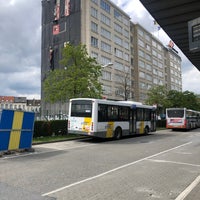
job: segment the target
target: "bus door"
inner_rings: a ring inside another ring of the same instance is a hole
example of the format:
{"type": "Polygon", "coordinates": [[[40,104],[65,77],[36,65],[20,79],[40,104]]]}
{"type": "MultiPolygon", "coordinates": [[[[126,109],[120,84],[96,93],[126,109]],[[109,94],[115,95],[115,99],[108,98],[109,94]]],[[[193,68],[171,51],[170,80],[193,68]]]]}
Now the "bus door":
{"type": "Polygon", "coordinates": [[[136,107],[134,107],[130,109],[130,133],[136,133],[136,110],[137,112],[136,107]]]}
{"type": "Polygon", "coordinates": [[[156,131],[156,114],[155,110],[152,110],[151,113],[151,129],[152,131],[156,131]]]}

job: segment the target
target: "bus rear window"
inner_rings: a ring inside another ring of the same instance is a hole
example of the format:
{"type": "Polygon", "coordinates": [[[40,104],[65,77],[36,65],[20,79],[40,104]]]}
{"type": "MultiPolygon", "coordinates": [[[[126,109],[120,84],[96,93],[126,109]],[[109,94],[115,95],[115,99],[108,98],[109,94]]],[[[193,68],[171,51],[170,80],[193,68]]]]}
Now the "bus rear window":
{"type": "Polygon", "coordinates": [[[92,115],[92,101],[88,100],[74,100],[76,101],[72,101],[71,110],[71,116],[82,117],[91,117],[92,115]]]}
{"type": "Polygon", "coordinates": [[[171,118],[183,118],[184,116],[184,110],[168,110],[167,113],[168,117],[171,118]]]}

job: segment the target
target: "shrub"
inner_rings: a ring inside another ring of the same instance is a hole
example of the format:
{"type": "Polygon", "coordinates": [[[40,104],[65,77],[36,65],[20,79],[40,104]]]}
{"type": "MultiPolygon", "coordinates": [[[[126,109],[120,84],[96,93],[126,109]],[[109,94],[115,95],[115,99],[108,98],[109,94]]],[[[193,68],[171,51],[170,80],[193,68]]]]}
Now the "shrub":
{"type": "Polygon", "coordinates": [[[166,126],[166,120],[157,120],[156,124],[157,126],[157,128],[165,128],[166,126]]]}
{"type": "Polygon", "coordinates": [[[53,121],[35,121],[34,126],[34,132],[33,137],[39,137],[43,136],[43,137],[47,136],[58,135],[62,135],[67,134],[67,121],[65,120],[57,120],[53,121]]]}

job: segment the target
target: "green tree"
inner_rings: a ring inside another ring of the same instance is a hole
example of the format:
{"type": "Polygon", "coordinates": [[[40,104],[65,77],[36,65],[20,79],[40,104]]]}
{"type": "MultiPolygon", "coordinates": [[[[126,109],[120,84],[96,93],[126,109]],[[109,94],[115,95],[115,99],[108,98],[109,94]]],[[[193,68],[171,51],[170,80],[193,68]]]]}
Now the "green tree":
{"type": "Polygon", "coordinates": [[[167,95],[168,97],[168,92],[166,88],[167,87],[161,86],[155,86],[157,87],[152,87],[148,92],[148,94],[147,92],[148,97],[146,101],[147,104],[152,105],[156,105],[162,107],[168,107],[170,103],[168,100],[167,95]]]}
{"type": "Polygon", "coordinates": [[[157,86],[152,88],[151,88],[148,93],[148,97],[146,101],[146,103],[151,105],[156,104],[157,106],[157,110],[158,114],[160,114],[165,113],[165,109],[171,107],[183,108],[183,107],[194,110],[199,110],[200,112],[200,101],[199,97],[192,92],[188,91],[180,92],[181,91],[172,90],[168,91],[164,86],[157,86]]]}
{"type": "Polygon", "coordinates": [[[180,106],[185,107],[189,109],[198,110],[199,110],[199,104],[197,94],[196,96],[193,92],[189,91],[185,91],[181,94],[183,94],[183,98],[182,105],[180,106]]]}
{"type": "Polygon", "coordinates": [[[64,101],[71,98],[83,97],[100,98],[102,94],[102,87],[99,81],[99,77],[101,76],[101,65],[98,64],[95,58],[90,57],[87,52],[85,45],[74,46],[70,44],[66,44],[63,50],[62,55],[63,59],[59,63],[64,67],[61,69],[57,69],[48,73],[45,80],[43,85],[44,89],[45,98],[47,102],[53,103],[57,101],[64,101]]]}
{"type": "Polygon", "coordinates": [[[169,90],[168,97],[168,101],[169,99],[171,106],[169,107],[179,107],[181,108],[185,107],[186,108],[195,110],[199,110],[200,107],[199,102],[198,96],[193,93],[194,92],[187,91],[181,92],[173,90],[171,90],[170,92],[169,90]]]}
{"type": "Polygon", "coordinates": [[[183,103],[182,104],[183,98],[183,93],[175,90],[170,90],[168,93],[167,98],[170,103],[169,103],[168,107],[180,107],[183,103]]]}
{"type": "Polygon", "coordinates": [[[170,107],[171,103],[168,98],[168,91],[166,87],[164,86],[154,86],[156,87],[152,87],[147,93],[148,97],[146,101],[147,104],[152,105],[156,105],[157,107],[157,115],[159,115],[159,116],[164,114],[167,107],[170,107]]]}

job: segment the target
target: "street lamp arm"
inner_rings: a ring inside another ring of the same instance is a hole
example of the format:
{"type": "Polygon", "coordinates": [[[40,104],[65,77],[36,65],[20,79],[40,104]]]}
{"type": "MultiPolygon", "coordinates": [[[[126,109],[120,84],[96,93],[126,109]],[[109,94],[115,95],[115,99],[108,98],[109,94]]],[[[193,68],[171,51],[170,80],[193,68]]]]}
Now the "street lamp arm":
{"type": "Polygon", "coordinates": [[[107,64],[102,66],[102,68],[108,67],[113,65],[113,63],[109,63],[107,64]]]}

